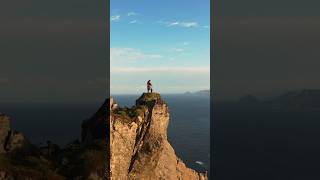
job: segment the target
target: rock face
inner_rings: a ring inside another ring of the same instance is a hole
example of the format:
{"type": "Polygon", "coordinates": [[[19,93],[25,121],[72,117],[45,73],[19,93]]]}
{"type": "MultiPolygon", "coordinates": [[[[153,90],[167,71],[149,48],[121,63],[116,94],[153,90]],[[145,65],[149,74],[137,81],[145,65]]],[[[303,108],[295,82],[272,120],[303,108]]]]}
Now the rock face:
{"type": "Polygon", "coordinates": [[[107,135],[109,134],[108,117],[110,106],[111,108],[110,103],[113,103],[112,99],[107,99],[95,114],[90,118],[86,120],[82,123],[82,130],[81,135],[82,143],[80,143],[84,146],[91,146],[97,144],[98,141],[102,142],[103,146],[103,148],[99,148],[99,153],[103,152],[103,153],[102,157],[95,158],[100,162],[101,161],[104,163],[100,163],[94,167],[88,178],[88,179],[93,180],[97,180],[108,179],[110,170],[109,157],[109,139],[107,135]],[[98,170],[98,172],[95,171],[98,170]]]}
{"type": "Polygon", "coordinates": [[[200,173],[186,167],[184,163],[176,156],[174,150],[167,140],[167,129],[169,121],[169,117],[168,106],[161,98],[159,94],[155,93],[144,93],[136,102],[136,106],[130,109],[116,107],[115,109],[111,109],[110,118],[110,179],[115,180],[142,180],[140,179],[151,180],[161,179],[170,180],[201,180],[208,179],[206,174],[200,173]]]}
{"type": "Polygon", "coordinates": [[[188,168],[175,154],[174,150],[169,143],[167,139],[167,129],[169,122],[169,117],[168,106],[157,93],[144,93],[136,102],[136,106],[129,108],[121,108],[114,102],[112,98],[106,100],[98,111],[90,118],[84,121],[82,125],[82,131],[81,142],[77,141],[70,143],[64,149],[56,148],[48,148],[53,146],[52,145],[45,148],[43,152],[38,148],[30,144],[24,136],[10,127],[10,119],[7,115],[0,114],[0,179],[77,179],[104,180],[102,179],[123,180],[155,180],[159,179],[172,180],[203,180],[208,179],[206,174],[197,172],[188,168]]]}
{"type": "Polygon", "coordinates": [[[47,179],[54,180],[75,179],[104,180],[108,175],[105,168],[110,163],[106,155],[106,140],[102,137],[106,137],[106,126],[105,124],[108,111],[103,105],[96,114],[91,118],[85,121],[83,127],[88,132],[83,132],[85,141],[81,143],[77,140],[68,144],[65,148],[61,149],[56,145],[47,140],[47,146],[39,147],[34,146],[27,140],[23,134],[11,129],[10,124],[10,118],[4,114],[0,114],[0,180],[14,180],[18,179],[33,180],[47,179]]]}
{"type": "Polygon", "coordinates": [[[108,132],[106,132],[107,129],[108,107],[110,99],[107,99],[95,114],[90,118],[86,120],[82,123],[82,127],[81,138],[83,143],[89,144],[93,142],[94,140],[99,139],[105,139],[108,132]]]}
{"type": "Polygon", "coordinates": [[[10,119],[7,115],[1,114],[0,115],[0,153],[10,153],[14,152],[27,153],[31,151],[33,147],[29,141],[25,138],[23,134],[11,129],[10,124],[10,119]]]}

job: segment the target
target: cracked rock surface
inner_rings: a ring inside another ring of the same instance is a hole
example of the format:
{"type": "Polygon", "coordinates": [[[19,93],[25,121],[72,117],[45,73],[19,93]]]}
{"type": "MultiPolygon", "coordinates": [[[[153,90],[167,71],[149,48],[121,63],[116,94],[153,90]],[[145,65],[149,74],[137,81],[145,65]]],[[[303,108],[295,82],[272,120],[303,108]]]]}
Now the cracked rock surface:
{"type": "Polygon", "coordinates": [[[199,173],[187,167],[176,155],[172,147],[167,139],[167,129],[169,122],[169,115],[168,106],[161,98],[160,94],[154,93],[145,93],[136,101],[136,105],[130,109],[122,109],[118,107],[117,109],[112,109],[110,115],[110,179],[119,180],[139,180],[143,179],[148,180],[162,179],[169,180],[203,180],[208,179],[206,173],[199,173]]]}

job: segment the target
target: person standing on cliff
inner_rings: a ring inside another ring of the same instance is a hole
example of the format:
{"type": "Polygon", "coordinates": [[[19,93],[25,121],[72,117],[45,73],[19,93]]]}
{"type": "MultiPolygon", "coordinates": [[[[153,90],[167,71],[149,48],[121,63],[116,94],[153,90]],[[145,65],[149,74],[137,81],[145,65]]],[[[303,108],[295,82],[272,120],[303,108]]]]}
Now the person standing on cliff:
{"type": "Polygon", "coordinates": [[[149,92],[150,90],[152,94],[153,91],[151,81],[152,80],[148,80],[147,85],[147,90],[149,94],[149,92]]]}

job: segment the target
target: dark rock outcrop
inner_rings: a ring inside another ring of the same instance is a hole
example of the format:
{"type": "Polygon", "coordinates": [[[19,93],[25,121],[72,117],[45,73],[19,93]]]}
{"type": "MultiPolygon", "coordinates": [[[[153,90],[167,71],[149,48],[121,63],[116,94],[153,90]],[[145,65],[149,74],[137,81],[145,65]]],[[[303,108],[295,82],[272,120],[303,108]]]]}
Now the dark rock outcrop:
{"type": "Polygon", "coordinates": [[[33,150],[35,150],[35,147],[27,140],[23,134],[11,128],[10,123],[10,117],[4,114],[0,114],[0,153],[32,153],[33,150]]]}
{"type": "Polygon", "coordinates": [[[86,144],[90,144],[92,142],[97,139],[104,139],[108,136],[105,136],[108,134],[107,121],[109,110],[109,104],[110,99],[107,99],[94,115],[90,118],[86,120],[82,123],[82,127],[81,136],[82,142],[86,144]]]}
{"type": "Polygon", "coordinates": [[[304,89],[302,90],[296,91],[292,91],[284,94],[276,98],[269,102],[275,106],[276,106],[292,110],[296,110],[315,111],[319,111],[320,109],[320,90],[314,89],[304,89]]]}
{"type": "Polygon", "coordinates": [[[249,106],[249,108],[254,107],[252,108],[256,107],[284,111],[300,111],[298,112],[320,111],[320,90],[316,89],[304,89],[302,90],[291,91],[281,95],[269,98],[265,98],[264,100],[260,100],[255,97],[251,95],[248,95],[243,97],[238,101],[238,105],[245,107],[249,106]]]}
{"type": "Polygon", "coordinates": [[[75,141],[69,144],[65,148],[61,148],[47,140],[47,146],[41,147],[36,147],[29,142],[22,133],[17,132],[10,127],[10,118],[2,113],[0,117],[0,180],[13,180],[17,179],[34,180],[40,180],[45,179],[56,180],[73,179],[102,180],[107,179],[106,166],[110,163],[106,155],[106,140],[102,137],[106,136],[105,130],[107,125],[101,126],[107,120],[102,118],[106,116],[107,111],[102,110],[106,107],[102,106],[96,114],[92,118],[84,122],[90,124],[87,128],[91,133],[89,141],[83,142],[75,141]],[[89,123],[94,122],[93,125],[89,123]]]}

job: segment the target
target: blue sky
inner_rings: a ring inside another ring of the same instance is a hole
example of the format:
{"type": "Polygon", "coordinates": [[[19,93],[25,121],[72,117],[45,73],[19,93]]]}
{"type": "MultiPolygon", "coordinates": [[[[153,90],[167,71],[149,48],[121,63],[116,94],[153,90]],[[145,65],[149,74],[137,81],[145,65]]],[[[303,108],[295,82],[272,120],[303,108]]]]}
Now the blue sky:
{"type": "Polygon", "coordinates": [[[195,91],[205,89],[209,89],[210,83],[209,79],[210,69],[210,0],[111,0],[110,21],[111,25],[110,34],[111,81],[111,94],[134,94],[144,92],[147,79],[151,79],[153,83],[155,91],[162,93],[179,93],[189,91],[195,91]]]}

